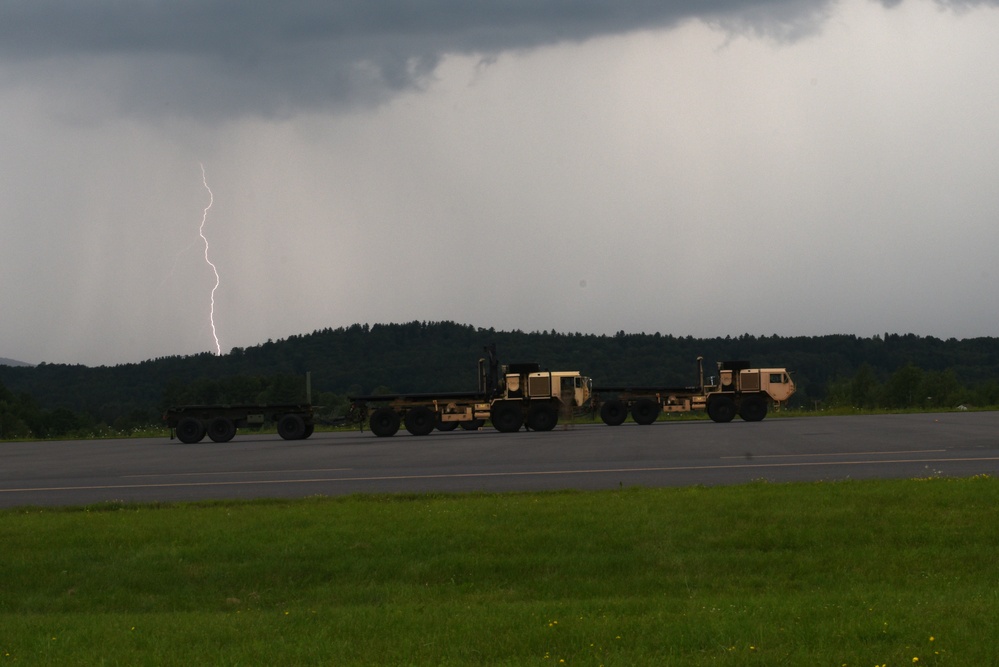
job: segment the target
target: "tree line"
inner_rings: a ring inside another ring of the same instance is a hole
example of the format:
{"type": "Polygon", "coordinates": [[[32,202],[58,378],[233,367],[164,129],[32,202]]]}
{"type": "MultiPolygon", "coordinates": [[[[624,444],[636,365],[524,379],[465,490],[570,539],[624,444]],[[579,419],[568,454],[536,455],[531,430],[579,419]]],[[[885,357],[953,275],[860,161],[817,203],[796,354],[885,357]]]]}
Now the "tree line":
{"type": "Polygon", "coordinates": [[[880,375],[868,364],[864,362],[852,377],[840,379],[829,384],[825,403],[833,407],[851,407],[859,409],[944,409],[962,406],[999,406],[999,382],[992,380],[973,386],[963,386],[954,370],[928,371],[909,363],[887,376],[880,375]]]}
{"type": "Polygon", "coordinates": [[[0,438],[73,435],[104,429],[126,430],[161,423],[162,410],[174,404],[304,402],[306,373],[310,372],[313,400],[331,413],[345,409],[346,395],[385,392],[469,391],[477,387],[477,364],[485,346],[495,343],[501,362],[535,362],[551,370],[577,370],[601,384],[696,385],[698,356],[704,357],[705,375],[711,375],[716,361],[743,359],[758,367],[785,367],[791,370],[798,388],[791,407],[853,406],[867,408],[990,406],[999,404],[999,338],[949,339],[885,333],[867,338],[848,335],[793,337],[744,335],[709,338],[680,337],[667,334],[625,333],[598,335],[549,331],[499,331],[450,322],[414,322],[398,324],[363,324],[320,330],[246,348],[235,348],[221,356],[209,353],[158,358],[139,363],[96,367],[44,363],[34,367],[0,367],[0,438]]]}

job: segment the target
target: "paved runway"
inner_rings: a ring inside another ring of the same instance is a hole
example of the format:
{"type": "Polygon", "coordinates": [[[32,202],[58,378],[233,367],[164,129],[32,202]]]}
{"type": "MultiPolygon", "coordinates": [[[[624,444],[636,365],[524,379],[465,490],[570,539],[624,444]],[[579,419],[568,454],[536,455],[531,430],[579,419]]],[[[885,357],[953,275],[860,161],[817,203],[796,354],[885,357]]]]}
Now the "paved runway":
{"type": "Polygon", "coordinates": [[[456,431],[417,437],[402,432],[391,438],[378,438],[368,433],[317,433],[305,441],[285,441],[276,436],[240,434],[229,443],[184,445],[166,438],[0,443],[0,507],[78,505],[108,501],[167,502],[235,498],[290,498],[318,495],[537,490],[735,484],[759,480],[776,482],[881,478],[999,475],[999,412],[841,417],[769,418],[761,423],[692,421],[659,422],[650,426],[574,426],[545,433],[524,432],[505,434],[487,428],[477,432],[456,431]]]}

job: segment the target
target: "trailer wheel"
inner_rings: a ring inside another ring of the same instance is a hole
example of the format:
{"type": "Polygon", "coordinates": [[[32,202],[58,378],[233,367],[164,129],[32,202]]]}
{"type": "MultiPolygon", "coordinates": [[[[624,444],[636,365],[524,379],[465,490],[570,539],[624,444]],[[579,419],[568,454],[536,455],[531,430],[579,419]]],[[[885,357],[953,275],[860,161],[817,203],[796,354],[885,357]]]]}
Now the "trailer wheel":
{"type": "Polygon", "coordinates": [[[601,419],[606,425],[613,426],[618,426],[624,422],[628,413],[627,407],[623,401],[616,399],[608,401],[602,405],[600,412],[601,419]]]}
{"type": "Polygon", "coordinates": [[[371,415],[369,421],[369,425],[371,432],[380,437],[388,437],[392,436],[398,431],[400,424],[400,417],[393,409],[386,407],[382,407],[375,410],[371,415]]]}
{"type": "Polygon", "coordinates": [[[517,432],[523,424],[523,412],[521,407],[518,403],[507,401],[503,401],[493,405],[490,418],[495,429],[501,432],[517,432]]]}
{"type": "Polygon", "coordinates": [[[528,412],[527,419],[527,424],[530,429],[536,431],[550,431],[558,424],[558,411],[551,405],[546,403],[531,406],[528,412]]]}
{"type": "Polygon", "coordinates": [[[717,396],[708,401],[707,411],[710,418],[717,423],[724,423],[731,422],[735,416],[737,411],[736,405],[733,399],[728,396],[717,396]]]}
{"type": "Polygon", "coordinates": [[[762,397],[757,395],[743,398],[739,406],[739,415],[744,421],[751,422],[757,422],[761,421],[766,417],[768,410],[767,401],[762,397]]]}
{"type": "Polygon", "coordinates": [[[229,419],[222,417],[216,417],[208,425],[207,433],[210,439],[215,442],[220,443],[228,442],[235,436],[237,429],[234,423],[229,419]]]}
{"type": "Polygon", "coordinates": [[[644,425],[649,425],[655,422],[659,413],[659,406],[657,402],[648,398],[644,398],[636,401],[631,408],[631,413],[634,420],[637,424],[644,425]]]}
{"type": "Polygon", "coordinates": [[[305,438],[306,428],[304,420],[299,414],[286,414],[279,419],[277,427],[278,434],[285,440],[295,440],[305,438]]]}
{"type": "Polygon", "coordinates": [[[437,430],[445,432],[454,431],[458,426],[459,422],[455,421],[442,421],[438,415],[436,425],[437,430]]]}
{"type": "Polygon", "coordinates": [[[471,431],[476,431],[480,429],[484,424],[484,420],[480,419],[473,419],[471,420],[459,422],[459,426],[464,430],[471,431]]]}
{"type": "Polygon", "coordinates": [[[176,430],[176,434],[179,440],[186,444],[193,444],[201,441],[205,435],[205,428],[199,420],[191,417],[184,417],[177,422],[176,430]]]}
{"type": "Polygon", "coordinates": [[[406,411],[404,419],[405,427],[410,434],[420,436],[427,435],[433,431],[437,423],[437,418],[435,412],[426,406],[418,406],[406,411]]]}

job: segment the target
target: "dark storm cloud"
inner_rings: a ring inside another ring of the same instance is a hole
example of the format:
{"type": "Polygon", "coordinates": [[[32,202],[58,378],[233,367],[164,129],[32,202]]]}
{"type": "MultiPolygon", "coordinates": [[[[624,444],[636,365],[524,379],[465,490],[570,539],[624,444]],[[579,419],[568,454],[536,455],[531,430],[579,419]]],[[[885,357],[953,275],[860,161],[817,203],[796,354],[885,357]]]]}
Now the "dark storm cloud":
{"type": "MultiPolygon", "coordinates": [[[[734,32],[749,32],[779,39],[793,39],[816,30],[831,0],[507,0],[339,0],[287,0],[283,2],[249,3],[238,0],[73,0],[21,0],[0,6],[0,67],[21,64],[37,79],[55,78],[68,89],[92,91],[117,103],[122,111],[221,116],[249,114],[273,115],[315,109],[374,103],[398,91],[421,86],[445,54],[480,54],[485,57],[504,51],[675,25],[695,17],[734,32]]],[[[940,0],[939,4],[954,6],[993,4],[998,0],[940,0]]],[[[887,7],[901,0],[880,0],[887,7]]]]}
{"type": "Polygon", "coordinates": [[[535,47],[565,41],[578,41],[640,29],[666,27],[696,17],[737,30],[750,30],[786,38],[808,30],[826,7],[826,0],[703,0],[696,3],[654,0],[591,0],[579,2],[526,0],[491,1],[447,0],[340,1],[294,0],[278,3],[249,3],[233,0],[133,2],[129,1],[27,0],[4,5],[0,12],[0,53],[7,64],[29,65],[44,78],[47,66],[57,66],[65,77],[69,60],[72,84],[92,80],[95,88],[134,111],[166,110],[172,113],[271,114],[300,109],[366,103],[423,83],[445,53],[494,54],[504,50],[535,47]]]}
{"type": "Polygon", "coordinates": [[[592,0],[581,2],[555,2],[539,0],[472,2],[465,0],[389,1],[351,0],[335,2],[308,0],[250,4],[236,0],[134,2],[30,0],[5,4],[0,35],[0,50],[9,57],[151,52],[211,55],[224,58],[241,57],[258,50],[297,48],[312,44],[367,43],[376,48],[390,42],[402,44],[404,50],[419,45],[428,50],[489,50],[538,45],[562,39],[577,40],[599,35],[670,24],[685,18],[760,12],[776,19],[812,11],[824,0],[703,0],[697,3],[638,0],[592,0]]]}

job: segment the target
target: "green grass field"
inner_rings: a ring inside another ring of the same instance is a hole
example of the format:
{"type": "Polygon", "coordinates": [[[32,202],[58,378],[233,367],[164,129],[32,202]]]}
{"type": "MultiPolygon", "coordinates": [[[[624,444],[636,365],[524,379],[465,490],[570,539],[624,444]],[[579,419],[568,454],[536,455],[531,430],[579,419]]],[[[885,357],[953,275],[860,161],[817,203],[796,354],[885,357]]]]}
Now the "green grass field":
{"type": "Polygon", "coordinates": [[[999,665],[999,480],[983,478],[801,484],[496,495],[367,497],[155,506],[0,510],[0,665],[850,665],[999,665]]]}

